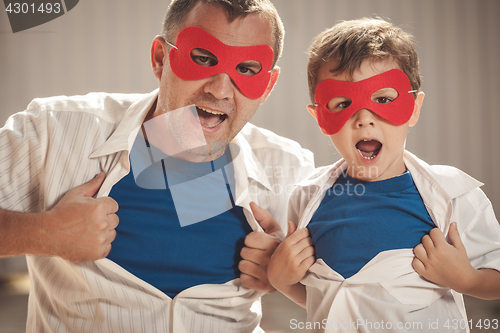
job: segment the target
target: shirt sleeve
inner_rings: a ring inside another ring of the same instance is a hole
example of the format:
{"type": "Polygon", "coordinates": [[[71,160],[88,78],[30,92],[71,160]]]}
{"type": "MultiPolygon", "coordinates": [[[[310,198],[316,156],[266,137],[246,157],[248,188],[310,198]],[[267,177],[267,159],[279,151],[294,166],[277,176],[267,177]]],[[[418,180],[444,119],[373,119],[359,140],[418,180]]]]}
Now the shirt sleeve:
{"type": "Polygon", "coordinates": [[[477,269],[482,268],[488,268],[495,269],[500,271],[500,225],[495,216],[491,203],[483,192],[478,188],[456,199],[456,207],[458,207],[451,221],[454,222],[457,220],[461,237],[472,265],[477,269]]]}
{"type": "Polygon", "coordinates": [[[9,210],[34,212],[42,210],[42,201],[40,196],[41,176],[45,161],[45,152],[47,148],[47,121],[46,112],[40,111],[36,103],[31,103],[27,110],[11,116],[0,130],[0,207],[9,210]]]}

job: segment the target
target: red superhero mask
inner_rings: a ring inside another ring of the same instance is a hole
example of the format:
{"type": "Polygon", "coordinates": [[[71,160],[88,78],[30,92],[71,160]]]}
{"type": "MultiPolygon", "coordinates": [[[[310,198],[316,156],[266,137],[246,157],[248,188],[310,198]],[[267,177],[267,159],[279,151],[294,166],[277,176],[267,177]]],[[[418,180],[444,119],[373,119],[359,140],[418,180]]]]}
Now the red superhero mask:
{"type": "Polygon", "coordinates": [[[408,122],[413,112],[415,101],[411,89],[411,84],[406,74],[398,69],[394,69],[357,82],[352,82],[332,80],[326,80],[318,83],[315,93],[315,101],[317,105],[316,111],[318,124],[328,135],[336,134],[352,116],[360,109],[367,109],[375,113],[379,116],[398,126],[408,122]],[[397,91],[397,97],[389,103],[379,103],[372,100],[372,95],[378,91],[385,88],[389,88],[397,91]],[[332,99],[340,96],[343,101],[347,100],[352,102],[340,112],[333,112],[328,108],[328,104],[332,99]]]}
{"type": "Polygon", "coordinates": [[[232,80],[243,94],[250,99],[257,99],[263,95],[267,87],[271,77],[270,73],[273,63],[273,51],[271,47],[267,45],[247,46],[230,46],[223,43],[200,27],[192,26],[188,26],[182,30],[178,35],[175,44],[169,53],[170,66],[174,74],[182,80],[200,80],[221,73],[225,73],[229,75],[232,80]],[[202,49],[211,53],[216,57],[216,63],[207,66],[196,63],[193,59],[191,54],[194,49],[202,49]],[[261,68],[259,72],[251,76],[243,74],[237,70],[239,64],[250,61],[256,61],[260,64],[261,68]]]}

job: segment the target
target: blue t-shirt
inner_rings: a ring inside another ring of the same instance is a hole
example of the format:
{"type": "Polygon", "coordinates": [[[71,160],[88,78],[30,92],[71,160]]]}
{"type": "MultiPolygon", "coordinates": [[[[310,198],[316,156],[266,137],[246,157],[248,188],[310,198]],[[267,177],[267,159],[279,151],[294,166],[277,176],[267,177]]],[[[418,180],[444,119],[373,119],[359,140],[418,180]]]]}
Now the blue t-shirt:
{"type": "Polygon", "coordinates": [[[352,178],[346,174],[342,174],[327,192],[319,207],[313,216],[308,226],[315,247],[316,257],[322,259],[333,269],[346,278],[351,277],[380,252],[396,249],[412,248],[419,244],[422,237],[430,231],[435,226],[424,205],[410,173],[407,172],[399,176],[381,181],[365,182],[352,178]]]}
{"type": "MultiPolygon", "coordinates": [[[[116,230],[117,235],[108,258],[112,260],[133,274],[162,291],[172,298],[183,290],[196,285],[224,283],[239,277],[238,263],[241,259],[240,251],[244,244],[244,237],[252,231],[244,215],[241,207],[235,206],[233,199],[229,204],[229,209],[220,214],[197,223],[181,226],[174,200],[178,200],[176,205],[192,201],[193,207],[209,205],[209,201],[197,205],[195,193],[189,193],[190,187],[184,186],[181,201],[173,196],[170,188],[192,179],[204,179],[205,189],[209,189],[212,181],[221,182],[220,178],[210,176],[215,172],[223,170],[224,177],[222,181],[226,192],[231,197],[231,188],[234,184],[234,174],[231,167],[231,155],[228,148],[226,154],[213,162],[201,163],[191,163],[168,157],[146,168],[139,176],[148,175],[145,181],[133,173],[134,169],[114,186],[109,195],[119,203],[118,215],[120,222],[116,230]]],[[[149,157],[133,152],[131,158],[145,158],[145,165],[149,157]]],[[[201,214],[205,210],[200,208],[201,214]]]]}

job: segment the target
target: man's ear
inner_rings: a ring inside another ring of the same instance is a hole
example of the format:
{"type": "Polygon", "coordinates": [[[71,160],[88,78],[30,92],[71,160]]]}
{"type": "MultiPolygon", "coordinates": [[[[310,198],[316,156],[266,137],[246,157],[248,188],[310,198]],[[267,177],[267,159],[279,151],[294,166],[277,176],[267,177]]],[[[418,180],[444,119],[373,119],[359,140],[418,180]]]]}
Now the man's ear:
{"type": "Polygon", "coordinates": [[[418,121],[420,113],[420,110],[422,106],[425,95],[424,92],[419,92],[415,100],[414,109],[411,117],[409,121],[409,127],[412,127],[416,125],[418,121]]]}
{"type": "Polygon", "coordinates": [[[277,66],[275,66],[271,71],[271,77],[267,87],[262,97],[261,98],[260,105],[262,105],[266,100],[270,94],[274,87],[278,79],[280,72],[280,68],[277,66]]]}
{"type": "MultiPolygon", "coordinates": [[[[317,105],[309,104],[308,106],[307,104],[307,109],[312,116],[317,120],[317,115],[316,113],[317,105]]],[[[323,128],[320,127],[321,132],[325,135],[328,135],[323,128]]]]}
{"type": "Polygon", "coordinates": [[[160,81],[162,75],[164,66],[167,64],[167,60],[168,50],[167,45],[164,40],[162,36],[156,36],[152,42],[151,51],[151,63],[154,76],[160,81]]]}

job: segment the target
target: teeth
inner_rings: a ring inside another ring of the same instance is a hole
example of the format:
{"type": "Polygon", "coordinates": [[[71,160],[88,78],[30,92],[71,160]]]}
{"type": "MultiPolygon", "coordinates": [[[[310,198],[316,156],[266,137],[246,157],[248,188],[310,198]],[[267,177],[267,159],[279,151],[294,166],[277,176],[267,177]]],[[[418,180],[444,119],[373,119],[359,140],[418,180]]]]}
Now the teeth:
{"type": "Polygon", "coordinates": [[[220,124],[225,120],[223,119],[222,118],[219,122],[213,125],[205,125],[205,127],[211,128],[215,127],[220,124]]]}
{"type": "MultiPolygon", "coordinates": [[[[368,157],[363,155],[362,151],[359,149],[357,149],[361,157],[363,157],[365,159],[370,160],[375,158],[376,157],[376,153],[374,156],[373,153],[374,152],[371,152],[372,156],[368,156],[368,157]]],[[[368,140],[363,140],[366,141],[368,140]]]]}
{"type": "Polygon", "coordinates": [[[225,115],[224,113],[211,110],[200,107],[197,107],[200,109],[208,113],[214,114],[217,115],[225,115]]]}
{"type": "Polygon", "coordinates": [[[202,107],[196,107],[199,109],[210,114],[214,114],[215,115],[220,116],[220,119],[216,124],[210,125],[205,124],[204,126],[208,128],[212,128],[217,126],[223,122],[226,118],[227,115],[224,113],[208,109],[206,109],[202,107]]]}

